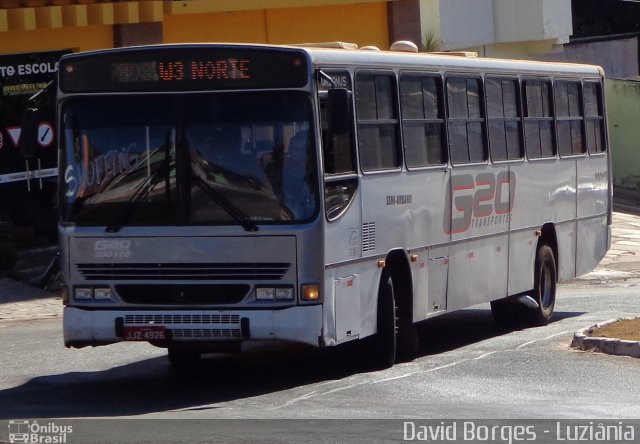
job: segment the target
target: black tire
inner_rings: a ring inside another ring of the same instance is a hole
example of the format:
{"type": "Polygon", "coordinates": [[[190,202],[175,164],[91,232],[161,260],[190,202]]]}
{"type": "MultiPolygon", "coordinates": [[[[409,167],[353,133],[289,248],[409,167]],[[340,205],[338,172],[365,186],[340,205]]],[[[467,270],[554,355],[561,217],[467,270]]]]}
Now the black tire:
{"type": "Polygon", "coordinates": [[[541,244],[537,250],[534,268],[534,288],[530,295],[538,304],[538,308],[531,308],[521,304],[517,300],[507,299],[496,300],[491,302],[492,315],[497,324],[505,328],[519,328],[531,326],[540,326],[548,324],[552,317],[555,304],[556,293],[557,273],[555,258],[552,248],[545,244],[541,244]]]}
{"type": "Polygon", "coordinates": [[[201,353],[195,349],[186,348],[168,347],[168,359],[172,368],[180,370],[184,370],[192,368],[199,363],[201,357],[201,353]]]}
{"type": "Polygon", "coordinates": [[[540,326],[548,324],[551,320],[554,310],[556,295],[557,271],[555,257],[552,248],[546,244],[541,244],[537,252],[535,264],[534,277],[534,288],[532,296],[539,306],[538,308],[529,310],[531,324],[540,326]]]}
{"type": "Polygon", "coordinates": [[[372,357],[372,364],[377,368],[388,368],[395,364],[397,356],[397,321],[396,307],[394,295],[393,282],[390,275],[387,271],[383,271],[380,283],[378,295],[377,326],[377,331],[371,343],[370,350],[372,357]]]}

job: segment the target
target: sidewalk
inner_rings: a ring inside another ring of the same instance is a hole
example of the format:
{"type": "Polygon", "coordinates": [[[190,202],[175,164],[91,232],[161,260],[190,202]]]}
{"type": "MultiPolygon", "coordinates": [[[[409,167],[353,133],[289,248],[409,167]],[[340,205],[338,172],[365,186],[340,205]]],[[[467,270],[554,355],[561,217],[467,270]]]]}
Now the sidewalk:
{"type": "Polygon", "coordinates": [[[624,281],[630,283],[634,281],[640,282],[640,211],[637,215],[621,212],[613,212],[612,245],[608,252],[595,270],[570,282],[573,284],[588,281],[599,284],[609,284],[615,282],[624,281]]]}
{"type": "Polygon", "coordinates": [[[63,308],[61,299],[58,293],[52,293],[38,288],[32,287],[17,281],[7,278],[0,278],[0,321],[22,320],[61,317],[63,308]]]}
{"type": "MultiPolygon", "coordinates": [[[[592,272],[571,281],[568,285],[600,285],[623,281],[627,282],[640,281],[640,208],[636,206],[628,207],[626,201],[624,205],[616,206],[616,208],[631,211],[635,210],[635,214],[619,212],[614,212],[612,231],[612,246],[598,267],[592,272]]],[[[6,321],[50,318],[61,317],[63,307],[59,293],[53,293],[26,285],[8,278],[0,278],[0,322],[6,321]]]]}

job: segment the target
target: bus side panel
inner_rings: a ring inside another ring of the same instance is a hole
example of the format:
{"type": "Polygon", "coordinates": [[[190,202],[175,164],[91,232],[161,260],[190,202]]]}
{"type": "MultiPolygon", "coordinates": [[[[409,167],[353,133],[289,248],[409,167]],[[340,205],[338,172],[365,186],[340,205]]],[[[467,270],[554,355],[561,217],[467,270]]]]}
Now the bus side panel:
{"type": "Polygon", "coordinates": [[[339,343],[358,338],[360,334],[361,326],[361,313],[360,298],[359,275],[355,274],[349,276],[340,278],[335,280],[335,311],[336,341],[339,343]]]}
{"type": "Polygon", "coordinates": [[[335,345],[374,334],[377,328],[377,297],[381,272],[376,260],[362,260],[348,263],[326,269],[324,283],[326,291],[323,307],[323,336],[325,345],[335,345]]]}
{"type": "Polygon", "coordinates": [[[367,241],[363,245],[363,257],[384,255],[396,248],[412,249],[431,245],[448,243],[449,239],[448,233],[445,233],[443,216],[447,183],[449,176],[447,170],[432,170],[432,171],[373,174],[362,176],[362,201],[363,227],[369,234],[367,241]]]}
{"type": "Polygon", "coordinates": [[[467,241],[452,245],[450,257],[448,304],[448,309],[452,310],[459,309],[491,300],[502,298],[507,296],[508,249],[508,237],[506,233],[488,238],[467,241]]]}
{"type": "Polygon", "coordinates": [[[608,174],[607,157],[604,155],[593,155],[589,157],[579,160],[577,165],[578,185],[577,216],[579,219],[597,216],[606,215],[608,210],[608,201],[609,197],[608,186],[608,174]]]}
{"type": "Polygon", "coordinates": [[[558,247],[558,262],[557,266],[558,272],[558,280],[562,282],[572,279],[576,276],[576,258],[575,254],[576,250],[576,232],[577,222],[574,220],[569,222],[559,223],[556,226],[556,232],[558,247]]]}
{"type": "Polygon", "coordinates": [[[578,221],[577,232],[577,238],[580,240],[577,242],[576,263],[576,276],[580,276],[593,270],[606,254],[608,247],[608,231],[607,216],[605,215],[596,218],[592,218],[578,221]]]}
{"type": "Polygon", "coordinates": [[[459,168],[454,168],[451,184],[451,231],[452,243],[450,253],[448,285],[448,309],[455,309],[507,296],[508,266],[508,239],[510,196],[510,189],[513,184],[509,174],[508,166],[504,164],[459,168]]]}
{"type": "MultiPolygon", "coordinates": [[[[438,294],[430,295],[432,286],[429,281],[428,254],[425,247],[446,245],[451,237],[448,232],[449,218],[444,216],[450,174],[448,170],[436,168],[428,170],[365,174],[362,178],[362,219],[363,231],[362,256],[379,259],[384,259],[391,250],[401,249],[418,256],[418,261],[411,263],[413,287],[413,319],[417,321],[423,319],[437,307],[443,309],[442,295],[437,286],[432,287],[438,294]],[[425,264],[421,269],[420,263],[425,264]]],[[[361,306],[368,308],[371,304],[366,299],[364,284],[361,306]]],[[[377,297],[377,282],[372,282],[375,287],[374,296],[377,297]]],[[[374,298],[373,307],[377,306],[374,298]]]]}
{"type": "Polygon", "coordinates": [[[413,183],[412,203],[416,215],[414,228],[418,248],[410,251],[411,255],[416,257],[411,264],[411,269],[413,281],[413,322],[418,322],[425,319],[434,312],[446,309],[446,288],[448,261],[448,245],[450,238],[448,231],[450,218],[449,214],[445,214],[447,190],[449,186],[450,171],[446,169],[434,169],[407,173],[413,183]]]}
{"type": "Polygon", "coordinates": [[[511,223],[511,232],[526,229],[538,230],[545,224],[574,219],[576,206],[575,185],[575,165],[559,162],[555,159],[530,161],[518,164],[512,164],[511,169],[516,181],[515,194],[512,208],[511,223]],[[566,174],[569,167],[570,173],[566,174]]]}
{"type": "Polygon", "coordinates": [[[558,243],[559,265],[559,274],[564,280],[575,274],[575,232],[576,196],[575,159],[565,159],[560,161],[554,159],[529,161],[519,164],[512,164],[511,168],[517,184],[515,190],[510,227],[512,234],[510,247],[509,294],[516,294],[533,288],[533,268],[538,240],[535,235],[536,230],[540,230],[546,223],[554,224],[558,243]]]}
{"type": "Polygon", "coordinates": [[[535,258],[535,251],[537,244],[537,238],[533,229],[519,231],[511,231],[509,239],[509,267],[508,294],[511,295],[522,293],[533,289],[534,285],[534,277],[533,273],[535,258]]]}
{"type": "Polygon", "coordinates": [[[608,236],[609,228],[607,224],[607,217],[609,193],[608,188],[608,160],[605,154],[592,155],[578,162],[578,194],[577,207],[578,215],[576,265],[576,277],[594,269],[606,253],[608,246],[608,236]]]}

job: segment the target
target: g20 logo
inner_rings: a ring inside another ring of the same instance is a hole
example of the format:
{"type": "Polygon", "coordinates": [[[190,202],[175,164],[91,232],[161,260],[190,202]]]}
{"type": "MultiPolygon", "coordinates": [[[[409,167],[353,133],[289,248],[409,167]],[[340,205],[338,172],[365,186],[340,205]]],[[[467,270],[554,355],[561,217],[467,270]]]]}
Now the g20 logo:
{"type": "Polygon", "coordinates": [[[500,216],[510,214],[513,207],[516,184],[516,177],[514,172],[504,171],[497,174],[491,173],[482,173],[475,176],[468,174],[450,176],[447,189],[446,204],[443,221],[443,227],[446,234],[455,234],[467,231],[474,219],[488,218],[492,216],[500,216]]]}

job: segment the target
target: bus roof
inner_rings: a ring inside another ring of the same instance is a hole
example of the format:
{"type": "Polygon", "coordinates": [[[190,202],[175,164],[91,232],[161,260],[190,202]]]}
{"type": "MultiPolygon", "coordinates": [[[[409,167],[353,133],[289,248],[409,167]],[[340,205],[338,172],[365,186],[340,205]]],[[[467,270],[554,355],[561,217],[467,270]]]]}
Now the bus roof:
{"type": "Polygon", "coordinates": [[[358,49],[357,45],[340,42],[330,42],[293,45],[282,45],[231,43],[191,43],[151,45],[127,47],[68,54],[63,59],[88,56],[107,53],[136,51],[157,48],[170,48],[174,49],[185,48],[223,48],[288,49],[302,51],[307,53],[313,67],[338,67],[347,66],[379,68],[379,67],[424,70],[444,71],[451,70],[458,71],[471,70],[481,72],[495,72],[554,75],[604,76],[604,70],[596,65],[570,63],[478,57],[469,57],[470,53],[460,52],[444,53],[412,52],[373,50],[366,50],[373,48],[358,49]]]}
{"type": "Polygon", "coordinates": [[[338,49],[311,47],[301,47],[308,53],[313,64],[317,66],[345,65],[350,66],[372,66],[401,67],[407,69],[419,69],[432,68],[436,70],[471,70],[483,72],[498,72],[502,71],[554,75],[577,75],[604,76],[602,68],[596,65],[556,62],[544,62],[540,61],[475,57],[471,56],[467,53],[418,53],[394,51],[376,51],[353,49],[338,49]]]}

